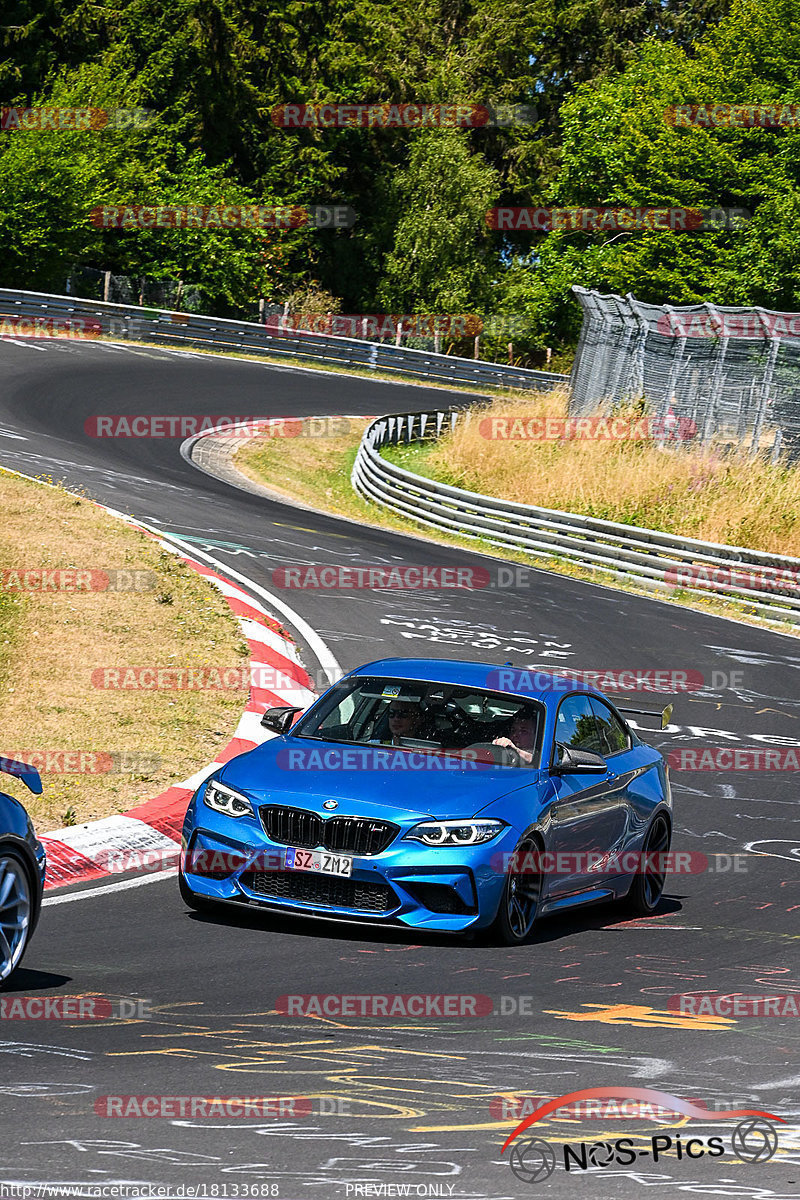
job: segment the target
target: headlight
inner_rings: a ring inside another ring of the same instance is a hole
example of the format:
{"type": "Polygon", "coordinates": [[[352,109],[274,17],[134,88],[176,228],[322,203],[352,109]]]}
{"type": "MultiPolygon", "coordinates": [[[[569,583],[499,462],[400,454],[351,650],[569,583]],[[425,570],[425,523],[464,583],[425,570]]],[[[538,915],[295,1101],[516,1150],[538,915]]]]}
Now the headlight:
{"type": "Polygon", "coordinates": [[[222,783],[215,781],[210,781],[206,784],[203,797],[204,803],[213,810],[232,817],[240,817],[246,815],[254,816],[254,812],[250,801],[222,783]]]}
{"type": "Polygon", "coordinates": [[[502,821],[490,819],[460,821],[454,820],[420,823],[405,835],[406,839],[418,840],[429,846],[450,847],[474,845],[488,842],[498,835],[505,826],[502,821]]]}

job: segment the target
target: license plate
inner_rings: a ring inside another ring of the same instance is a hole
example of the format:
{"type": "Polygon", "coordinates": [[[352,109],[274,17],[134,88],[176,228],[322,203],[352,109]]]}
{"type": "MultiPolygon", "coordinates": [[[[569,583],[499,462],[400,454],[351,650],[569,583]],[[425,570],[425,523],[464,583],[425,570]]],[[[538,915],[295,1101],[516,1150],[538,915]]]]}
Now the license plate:
{"type": "Polygon", "coordinates": [[[353,859],[349,857],[335,855],[322,851],[311,851],[303,849],[287,849],[285,863],[286,867],[293,870],[308,871],[343,877],[350,877],[352,869],[353,859]]]}

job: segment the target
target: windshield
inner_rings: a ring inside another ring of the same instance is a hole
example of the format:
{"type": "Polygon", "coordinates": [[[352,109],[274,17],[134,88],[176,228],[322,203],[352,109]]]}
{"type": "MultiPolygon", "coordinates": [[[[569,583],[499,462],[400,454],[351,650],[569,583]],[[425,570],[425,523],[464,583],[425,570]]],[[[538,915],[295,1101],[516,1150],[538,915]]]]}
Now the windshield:
{"type": "Polygon", "coordinates": [[[317,706],[294,726],[291,736],[360,745],[393,746],[403,750],[462,758],[465,764],[476,761],[503,767],[538,767],[544,713],[541,705],[494,692],[462,686],[396,678],[359,676],[341,681],[331,689],[317,706]]]}

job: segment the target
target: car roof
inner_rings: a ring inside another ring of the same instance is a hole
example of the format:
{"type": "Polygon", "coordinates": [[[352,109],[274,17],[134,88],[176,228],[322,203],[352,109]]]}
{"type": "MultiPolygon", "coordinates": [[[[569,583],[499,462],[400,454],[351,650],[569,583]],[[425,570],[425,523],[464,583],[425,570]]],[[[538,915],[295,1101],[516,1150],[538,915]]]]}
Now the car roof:
{"type": "Polygon", "coordinates": [[[602,697],[601,693],[578,680],[572,680],[567,672],[552,672],[529,668],[461,660],[421,658],[386,658],[360,666],[351,672],[349,676],[374,675],[479,688],[547,703],[555,697],[559,699],[572,690],[572,682],[576,691],[602,697]]]}

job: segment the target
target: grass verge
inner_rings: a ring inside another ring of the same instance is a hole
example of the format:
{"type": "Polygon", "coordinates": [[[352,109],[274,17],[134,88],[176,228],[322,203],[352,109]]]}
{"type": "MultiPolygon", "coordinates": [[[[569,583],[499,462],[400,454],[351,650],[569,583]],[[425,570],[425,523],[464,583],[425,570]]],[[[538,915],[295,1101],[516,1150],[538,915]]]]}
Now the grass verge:
{"type": "MultiPolygon", "coordinates": [[[[653,592],[632,582],[628,583],[607,572],[588,569],[558,556],[544,558],[495,547],[481,540],[451,535],[402,518],[376,505],[367,503],[351,486],[350,477],[355,456],[367,422],[350,419],[348,432],[344,436],[320,438],[254,438],[244,443],[236,453],[234,463],[242,475],[282,496],[352,521],[409,534],[443,545],[459,547],[577,579],[609,586],[618,590],[653,597],[653,592]]],[[[800,637],[800,629],[788,622],[767,622],[743,606],[731,604],[713,595],[699,596],[681,589],[657,598],[677,605],[714,615],[730,617],[800,637]]],[[[392,460],[419,474],[434,475],[427,445],[413,445],[390,450],[392,460]]]]}
{"type": "MultiPolygon", "coordinates": [[[[410,470],[460,488],[522,503],[555,509],[707,541],[737,545],[787,556],[800,557],[800,469],[779,462],[773,465],[765,453],[750,457],[718,438],[704,447],[660,448],[653,438],[610,437],[539,440],[524,436],[531,430],[536,435],[548,418],[560,423],[568,418],[566,392],[560,391],[513,400],[497,399],[474,410],[471,422],[463,422],[435,442],[387,449],[386,457],[410,470]]],[[[622,428],[635,428],[640,414],[632,410],[619,413],[622,428]]]]}
{"type": "Polygon", "coordinates": [[[42,769],[43,795],[35,798],[11,777],[3,775],[0,787],[23,800],[40,832],[126,811],[200,769],[230,739],[247,699],[248,647],[223,597],[197,574],[151,540],[84,498],[0,470],[0,504],[4,517],[0,535],[0,754],[24,758],[26,752],[51,752],[50,770],[42,769]],[[97,686],[96,670],[129,667],[244,669],[244,685],[233,690],[113,690],[97,686]],[[18,590],[20,581],[6,572],[43,569],[105,572],[113,570],[152,572],[138,580],[147,590],[53,590],[53,581],[70,577],[49,576],[48,590],[18,590]]]}

